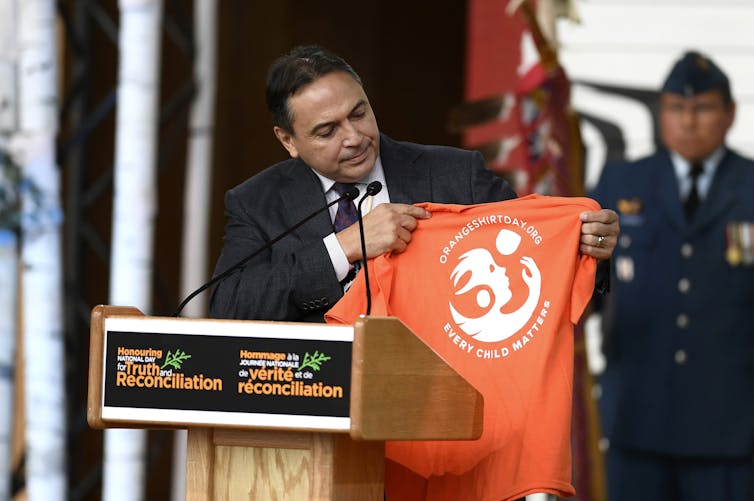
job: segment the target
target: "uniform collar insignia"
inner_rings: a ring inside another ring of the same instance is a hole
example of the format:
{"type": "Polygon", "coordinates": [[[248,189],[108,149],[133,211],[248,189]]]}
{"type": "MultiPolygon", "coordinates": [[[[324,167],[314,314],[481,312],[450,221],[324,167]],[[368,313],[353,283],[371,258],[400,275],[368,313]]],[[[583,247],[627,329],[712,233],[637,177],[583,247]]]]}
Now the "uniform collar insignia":
{"type": "Polygon", "coordinates": [[[617,202],[617,209],[621,214],[626,215],[639,214],[642,210],[642,201],[638,198],[634,198],[630,199],[619,199],[617,202]]]}

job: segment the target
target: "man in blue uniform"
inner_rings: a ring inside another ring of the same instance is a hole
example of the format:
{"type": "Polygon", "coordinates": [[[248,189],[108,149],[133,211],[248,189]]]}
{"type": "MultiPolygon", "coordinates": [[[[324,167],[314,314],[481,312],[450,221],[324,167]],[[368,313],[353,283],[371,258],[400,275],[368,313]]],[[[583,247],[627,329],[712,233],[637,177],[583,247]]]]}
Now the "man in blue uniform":
{"type": "Polygon", "coordinates": [[[604,306],[603,321],[607,367],[602,379],[603,429],[609,440],[607,467],[610,501],[701,500],[751,501],[754,497],[754,207],[754,162],[725,147],[725,137],[736,116],[728,78],[712,60],[696,52],[688,52],[674,65],[662,89],[659,106],[660,139],[665,147],[640,161],[606,166],[593,196],[605,207],[618,211],[622,233],[613,256],[613,289],[604,306]]]}

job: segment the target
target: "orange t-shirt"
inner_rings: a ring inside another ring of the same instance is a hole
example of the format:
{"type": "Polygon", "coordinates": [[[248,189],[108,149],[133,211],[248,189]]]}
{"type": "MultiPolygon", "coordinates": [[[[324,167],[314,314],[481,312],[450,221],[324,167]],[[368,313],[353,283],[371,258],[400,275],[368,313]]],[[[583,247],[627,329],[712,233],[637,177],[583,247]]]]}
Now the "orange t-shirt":
{"type": "MultiPolygon", "coordinates": [[[[421,490],[432,500],[509,500],[536,492],[546,492],[565,497],[572,496],[570,437],[573,359],[573,325],[577,323],[593,292],[596,261],[578,252],[582,212],[600,209],[595,201],[585,198],[563,198],[534,195],[507,201],[469,206],[421,203],[433,216],[420,222],[405,253],[386,254],[369,261],[373,316],[396,316],[484,396],[484,431],[477,441],[406,441],[386,443],[386,456],[427,479],[421,490]]],[[[342,299],[325,315],[328,322],[351,323],[366,310],[364,277],[362,272],[342,299]]],[[[405,484],[406,474],[386,477],[388,499],[402,500],[410,486],[405,484]]]]}

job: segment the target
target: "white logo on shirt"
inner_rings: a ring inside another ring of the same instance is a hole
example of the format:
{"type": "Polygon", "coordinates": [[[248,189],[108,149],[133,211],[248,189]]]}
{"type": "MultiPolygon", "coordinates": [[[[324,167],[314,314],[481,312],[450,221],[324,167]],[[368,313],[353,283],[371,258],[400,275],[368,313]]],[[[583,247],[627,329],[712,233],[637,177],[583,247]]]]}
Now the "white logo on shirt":
{"type": "MultiPolygon", "coordinates": [[[[522,306],[510,313],[503,313],[504,306],[509,303],[513,296],[506,268],[498,265],[490,252],[483,248],[475,248],[459,256],[459,262],[450,275],[455,291],[455,296],[461,297],[467,294],[473,294],[473,302],[483,314],[469,318],[456,310],[451,299],[449,306],[453,319],[463,332],[481,342],[497,342],[509,338],[526,325],[534,312],[539,300],[541,289],[541,274],[536,263],[531,257],[523,256],[518,263],[523,265],[521,276],[528,289],[528,297],[522,306]],[[469,278],[462,282],[465,277],[469,278]]],[[[520,247],[521,236],[512,230],[501,229],[496,238],[496,249],[502,256],[510,256],[520,247]]]]}

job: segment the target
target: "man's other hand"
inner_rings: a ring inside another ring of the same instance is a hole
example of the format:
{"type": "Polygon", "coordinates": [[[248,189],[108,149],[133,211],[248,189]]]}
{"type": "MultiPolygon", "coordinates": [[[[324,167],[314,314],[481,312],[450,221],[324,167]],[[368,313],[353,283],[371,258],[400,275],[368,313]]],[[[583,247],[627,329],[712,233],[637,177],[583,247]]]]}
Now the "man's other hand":
{"type": "Polygon", "coordinates": [[[591,211],[585,212],[580,215],[582,223],[579,250],[584,254],[600,259],[607,259],[611,257],[616,246],[618,237],[620,232],[618,214],[612,210],[606,209],[602,209],[598,211],[591,211]]]}

